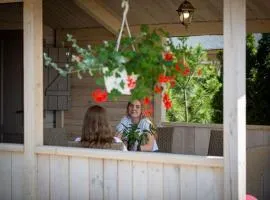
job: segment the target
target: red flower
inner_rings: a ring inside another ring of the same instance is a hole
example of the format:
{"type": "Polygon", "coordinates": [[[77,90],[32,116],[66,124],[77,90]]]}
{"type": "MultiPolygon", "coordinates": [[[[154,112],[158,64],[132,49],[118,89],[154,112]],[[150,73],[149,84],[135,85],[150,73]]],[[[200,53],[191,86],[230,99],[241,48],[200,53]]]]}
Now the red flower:
{"type": "Polygon", "coordinates": [[[171,79],[170,84],[171,88],[175,87],[176,82],[175,79],[171,79]]]}
{"type": "Polygon", "coordinates": [[[170,52],[166,52],[164,55],[164,60],[167,61],[172,61],[173,59],[173,54],[170,52]]]}
{"type": "Polygon", "coordinates": [[[166,83],[170,81],[171,77],[167,76],[163,74],[160,74],[158,80],[159,83],[166,83]]]}
{"type": "Polygon", "coordinates": [[[200,67],[197,72],[198,76],[201,76],[202,74],[202,69],[200,67]]]}
{"type": "Polygon", "coordinates": [[[166,101],[165,103],[164,101],[164,105],[167,111],[169,109],[172,107],[172,102],[170,101],[166,101]]]}
{"type": "Polygon", "coordinates": [[[149,105],[150,103],[150,98],[149,97],[145,97],[143,100],[143,104],[145,105],[149,105]]]}
{"type": "Polygon", "coordinates": [[[108,93],[106,91],[99,89],[95,89],[97,90],[94,90],[91,94],[93,100],[97,103],[103,102],[107,101],[108,97],[108,93]]]}
{"type": "Polygon", "coordinates": [[[177,63],[175,66],[175,70],[179,72],[181,72],[181,69],[179,65],[177,63]]]}
{"type": "Polygon", "coordinates": [[[169,101],[170,99],[169,100],[169,95],[166,93],[164,93],[163,97],[163,101],[169,101]]]}
{"type": "Polygon", "coordinates": [[[163,89],[162,86],[156,85],[154,88],[154,92],[157,93],[161,93],[163,89]]]}
{"type": "Polygon", "coordinates": [[[183,73],[181,73],[185,76],[189,75],[190,73],[190,69],[187,67],[185,67],[185,69],[183,73]]]}
{"type": "Polygon", "coordinates": [[[151,117],[153,113],[153,108],[152,104],[149,104],[147,107],[149,108],[145,108],[143,111],[143,115],[146,117],[151,117]]]}
{"type": "Polygon", "coordinates": [[[132,76],[128,76],[127,79],[127,85],[129,89],[134,89],[136,86],[136,81],[132,76]]]}
{"type": "Polygon", "coordinates": [[[143,115],[146,117],[151,117],[153,113],[153,109],[146,109],[143,111],[143,115]]]}
{"type": "Polygon", "coordinates": [[[170,99],[168,94],[166,92],[163,96],[163,103],[166,109],[167,110],[171,108],[172,107],[172,103],[170,99]]]}

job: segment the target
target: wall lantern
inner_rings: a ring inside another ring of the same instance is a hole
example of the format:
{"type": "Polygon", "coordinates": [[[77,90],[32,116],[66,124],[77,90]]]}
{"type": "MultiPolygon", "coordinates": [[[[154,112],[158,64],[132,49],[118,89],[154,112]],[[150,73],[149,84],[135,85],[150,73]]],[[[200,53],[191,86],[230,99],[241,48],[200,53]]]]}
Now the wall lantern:
{"type": "Polygon", "coordinates": [[[180,19],[181,24],[182,24],[187,28],[188,25],[191,24],[193,15],[195,9],[189,1],[185,0],[179,7],[176,11],[177,11],[180,19]]]}

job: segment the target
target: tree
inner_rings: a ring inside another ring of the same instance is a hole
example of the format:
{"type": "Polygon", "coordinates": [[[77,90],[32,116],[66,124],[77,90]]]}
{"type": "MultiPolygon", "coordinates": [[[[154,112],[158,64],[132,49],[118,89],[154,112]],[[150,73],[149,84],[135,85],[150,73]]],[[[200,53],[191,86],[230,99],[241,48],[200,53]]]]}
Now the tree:
{"type": "Polygon", "coordinates": [[[212,105],[212,100],[215,94],[219,89],[221,85],[218,79],[217,71],[215,66],[208,64],[203,64],[207,62],[207,57],[206,53],[201,46],[194,47],[188,47],[186,43],[186,39],[181,38],[179,46],[175,47],[184,59],[182,62],[182,67],[180,71],[184,75],[177,78],[175,87],[170,91],[170,96],[172,100],[173,106],[172,110],[167,111],[167,119],[170,121],[175,121],[204,123],[208,123],[212,121],[213,112],[212,105]],[[191,71],[187,71],[188,68],[191,71]]]}
{"type": "MultiPolygon", "coordinates": [[[[247,109],[247,124],[259,124],[270,125],[270,106],[269,102],[270,96],[270,33],[266,33],[262,34],[262,38],[260,40],[257,48],[254,35],[252,34],[247,35],[246,52],[246,87],[247,109]]],[[[223,95],[223,91],[222,86],[219,91],[216,95],[213,102],[213,107],[215,108],[214,119],[214,123],[222,123],[223,119],[223,101],[222,103],[223,95]]],[[[221,63],[223,59],[221,53],[219,58],[221,63]]],[[[220,81],[222,84],[222,75],[220,81]]]]}
{"type": "Polygon", "coordinates": [[[251,62],[247,64],[247,70],[250,69],[247,79],[247,89],[248,93],[247,100],[247,122],[250,124],[259,124],[270,125],[270,106],[269,102],[270,98],[270,43],[270,33],[265,33],[267,34],[262,34],[262,38],[260,39],[257,51],[255,51],[254,56],[247,54],[247,62],[251,62]]]}

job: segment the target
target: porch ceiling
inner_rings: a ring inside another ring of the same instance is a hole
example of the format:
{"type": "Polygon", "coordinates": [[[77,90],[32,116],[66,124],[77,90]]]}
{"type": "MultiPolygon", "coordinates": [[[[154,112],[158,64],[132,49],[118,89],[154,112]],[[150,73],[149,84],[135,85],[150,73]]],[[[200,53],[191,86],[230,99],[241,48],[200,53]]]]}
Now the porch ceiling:
{"type": "MultiPolygon", "coordinates": [[[[60,28],[86,28],[101,27],[105,26],[110,31],[114,30],[115,31],[121,21],[122,14],[121,1],[123,0],[88,0],[88,10],[78,4],[84,0],[43,0],[43,9],[44,24],[49,26],[55,29],[60,28]],[[106,21],[113,17],[115,24],[106,24],[106,21]],[[97,5],[102,14],[98,15],[96,9],[97,5]]],[[[179,23],[178,16],[176,10],[182,1],[183,0],[129,0],[130,4],[130,10],[128,14],[128,20],[130,25],[134,27],[141,24],[147,24],[166,28],[183,28],[179,23]]],[[[205,24],[221,24],[223,16],[223,0],[190,0],[190,1],[196,9],[194,16],[193,23],[198,24],[203,28],[205,24]]],[[[265,25],[265,26],[270,24],[270,0],[247,0],[247,21],[258,22],[265,25]]],[[[11,4],[0,4],[0,29],[4,29],[7,25],[16,27],[16,25],[22,26],[22,3],[13,3],[11,4]]]]}
{"type": "MultiPolygon", "coordinates": [[[[176,10],[182,1],[183,0],[129,0],[130,6],[130,10],[128,14],[128,21],[131,26],[143,24],[156,25],[162,25],[179,24],[179,19],[176,10]]],[[[75,0],[44,0],[44,22],[54,28],[74,28],[97,27],[102,26],[83,10],[76,5],[75,0]]],[[[190,0],[190,1],[196,9],[194,16],[193,22],[222,22],[223,16],[223,0],[190,0]]],[[[270,20],[270,0],[247,0],[247,20],[251,21],[256,20],[270,20]]],[[[95,2],[100,5],[101,8],[109,12],[113,16],[120,21],[122,16],[121,0],[89,0],[89,2],[95,2]]]]}

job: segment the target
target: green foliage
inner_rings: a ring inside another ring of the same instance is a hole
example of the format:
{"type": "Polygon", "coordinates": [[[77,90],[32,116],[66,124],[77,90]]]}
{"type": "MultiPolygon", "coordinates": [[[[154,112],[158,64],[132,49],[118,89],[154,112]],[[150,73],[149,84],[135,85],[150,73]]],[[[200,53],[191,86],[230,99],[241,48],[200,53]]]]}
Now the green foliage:
{"type": "Polygon", "coordinates": [[[260,39],[259,44],[257,50],[252,40],[253,44],[250,48],[249,46],[247,42],[247,122],[250,124],[259,124],[270,125],[270,106],[269,102],[270,96],[270,40],[270,33],[265,33],[267,34],[262,34],[262,38],[260,39]]]}
{"type": "Polygon", "coordinates": [[[213,115],[212,120],[214,123],[218,123],[222,124],[223,122],[223,51],[219,51],[217,55],[218,60],[220,61],[220,66],[218,80],[221,85],[221,86],[214,96],[213,99],[212,103],[213,115]]]}
{"type": "MultiPolygon", "coordinates": [[[[78,78],[82,78],[82,74],[88,73],[92,76],[100,75],[101,74],[105,77],[114,75],[115,77],[119,77],[121,71],[125,69],[129,75],[138,75],[138,78],[136,82],[136,87],[132,90],[131,99],[141,99],[147,96],[152,96],[153,90],[160,74],[172,74],[171,69],[166,69],[165,64],[169,64],[163,59],[163,53],[166,46],[162,41],[162,37],[166,37],[166,33],[164,31],[160,30],[149,31],[148,26],[141,26],[141,33],[137,36],[133,38],[125,37],[122,38],[119,51],[115,50],[116,41],[105,41],[104,43],[93,48],[90,46],[83,48],[77,45],[77,40],[70,35],[67,35],[67,41],[72,43],[73,53],[71,60],[71,63],[64,68],[59,68],[45,53],[44,57],[46,65],[54,68],[62,75],[72,74],[73,73],[77,74],[78,78]],[[132,50],[131,45],[135,45],[136,51],[132,50]],[[119,73],[114,74],[116,69],[119,73]]],[[[113,92],[109,97],[115,100],[120,93],[113,92]]],[[[100,86],[104,86],[104,81],[97,79],[97,84],[100,86]]],[[[120,87],[123,88],[125,84],[126,80],[124,80],[120,83],[120,87]]]]}
{"type": "Polygon", "coordinates": [[[130,150],[137,144],[139,150],[140,145],[144,145],[147,144],[148,140],[148,134],[155,134],[156,130],[154,126],[151,123],[150,126],[150,131],[148,130],[143,130],[141,134],[137,124],[132,124],[129,126],[128,127],[123,124],[122,124],[125,128],[123,132],[123,134],[122,138],[124,138],[124,140],[128,142],[128,150],[130,150]]]}
{"type": "Polygon", "coordinates": [[[187,46],[186,42],[186,38],[179,38],[181,44],[175,47],[174,48],[171,42],[171,46],[177,54],[185,59],[186,65],[184,62],[184,65],[188,66],[190,70],[189,74],[185,76],[181,76],[177,77],[176,82],[176,86],[170,90],[170,95],[174,105],[172,109],[167,112],[167,117],[168,121],[179,121],[183,122],[204,123],[208,123],[212,121],[213,112],[212,103],[215,94],[219,89],[221,85],[218,78],[216,67],[209,64],[202,64],[207,62],[207,57],[206,53],[200,45],[194,48],[187,46]]]}
{"type": "MultiPolygon", "coordinates": [[[[247,109],[247,124],[251,124],[270,125],[270,106],[269,102],[270,96],[270,33],[266,33],[262,34],[262,38],[260,39],[258,47],[256,47],[255,38],[253,34],[247,35],[246,42],[246,87],[247,109]]],[[[213,102],[214,107],[220,112],[215,112],[214,122],[218,123],[222,123],[223,119],[222,87],[214,99],[220,99],[219,103],[213,102]]],[[[220,60],[222,64],[223,57],[221,53],[220,60]]],[[[220,79],[221,84],[223,79],[220,79]]]]}

